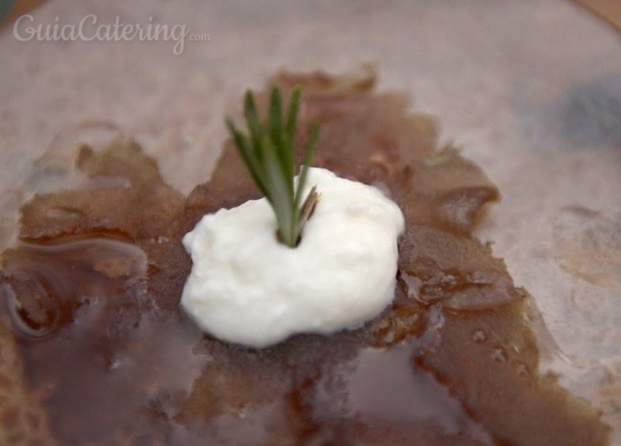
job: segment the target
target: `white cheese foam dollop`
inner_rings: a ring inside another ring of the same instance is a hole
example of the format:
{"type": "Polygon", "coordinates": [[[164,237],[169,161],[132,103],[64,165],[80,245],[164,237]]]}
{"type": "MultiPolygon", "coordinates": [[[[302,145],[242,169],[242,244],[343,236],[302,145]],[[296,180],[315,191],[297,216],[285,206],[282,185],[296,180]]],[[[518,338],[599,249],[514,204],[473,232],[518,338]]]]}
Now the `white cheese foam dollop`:
{"type": "Polygon", "coordinates": [[[398,259],[397,239],[404,229],[404,217],[398,206],[374,187],[338,177],[327,169],[309,168],[307,180],[308,189],[315,184],[321,196],[312,216],[304,228],[300,244],[294,249],[277,242],[275,215],[266,199],[252,200],[232,209],[223,209],[203,217],[193,230],[184,236],[183,243],[193,262],[193,267],[184,287],[181,305],[203,330],[223,340],[258,348],[275,344],[297,333],[330,333],[346,328],[355,328],[379,314],[393,299],[398,259]]]}

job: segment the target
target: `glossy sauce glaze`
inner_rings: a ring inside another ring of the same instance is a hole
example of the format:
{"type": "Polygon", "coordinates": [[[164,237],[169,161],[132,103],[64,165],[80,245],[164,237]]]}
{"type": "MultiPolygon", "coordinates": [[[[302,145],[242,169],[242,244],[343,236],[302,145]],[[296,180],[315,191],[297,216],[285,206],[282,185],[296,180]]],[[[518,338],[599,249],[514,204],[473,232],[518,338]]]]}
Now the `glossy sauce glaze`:
{"type": "MultiPolygon", "coordinates": [[[[515,288],[502,262],[469,233],[484,204],[498,198],[498,191],[474,164],[461,158],[452,148],[436,148],[436,127],[427,116],[405,114],[406,101],[398,95],[377,95],[371,91],[372,79],[335,79],[319,74],[300,76],[285,73],[275,79],[286,89],[299,82],[304,86],[301,140],[314,116],[323,121],[317,163],[344,176],[380,186],[400,205],[407,217],[407,230],[400,242],[398,282],[393,305],[365,327],[328,336],[300,335],[269,349],[254,350],[226,344],[201,333],[179,309],[178,301],[190,264],[179,240],[204,213],[238,204],[257,195],[232,148],[227,147],[210,182],[197,187],[186,200],[163,184],[155,165],[135,144],[121,144],[99,153],[82,147],[76,165],[88,178],[115,177],[126,179],[107,187],[69,190],[36,197],[23,206],[19,244],[2,255],[2,341],[14,343],[19,354],[20,385],[36,400],[37,420],[50,426],[47,444],[172,444],[325,445],[368,444],[493,445],[606,444],[607,432],[592,409],[560,388],[553,377],[538,373],[539,351],[529,320],[536,317],[525,291],[515,288]]],[[[15,434],[27,440],[28,431],[15,434]]]]}

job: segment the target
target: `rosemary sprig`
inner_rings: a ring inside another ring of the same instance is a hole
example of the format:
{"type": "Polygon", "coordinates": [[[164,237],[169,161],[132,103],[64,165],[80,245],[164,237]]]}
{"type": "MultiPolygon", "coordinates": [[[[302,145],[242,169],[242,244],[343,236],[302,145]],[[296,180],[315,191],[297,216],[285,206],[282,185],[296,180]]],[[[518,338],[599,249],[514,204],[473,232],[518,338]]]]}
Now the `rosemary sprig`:
{"type": "Polygon", "coordinates": [[[239,152],[257,186],[272,206],[276,216],[278,227],[277,235],[280,241],[292,248],[297,245],[304,225],[310,216],[317,202],[319,195],[314,186],[302,203],[302,194],[306,182],[308,169],[314,155],[319,135],[319,125],[317,121],[313,122],[308,140],[305,146],[303,160],[299,174],[297,188],[294,183],[295,169],[295,134],[300,95],[300,87],[293,90],[288,107],[286,120],[283,124],[281,97],[280,88],[273,86],[271,92],[268,114],[264,122],[260,122],[252,92],[246,91],[244,103],[244,114],[249,132],[247,136],[237,129],[229,117],[226,122],[239,152]]]}

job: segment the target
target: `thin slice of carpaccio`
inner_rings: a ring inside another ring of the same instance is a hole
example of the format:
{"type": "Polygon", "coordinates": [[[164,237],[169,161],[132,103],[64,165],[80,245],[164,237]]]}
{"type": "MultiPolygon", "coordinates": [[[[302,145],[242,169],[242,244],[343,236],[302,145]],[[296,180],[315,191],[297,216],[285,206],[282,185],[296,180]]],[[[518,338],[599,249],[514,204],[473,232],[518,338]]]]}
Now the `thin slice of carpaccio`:
{"type": "MultiPolygon", "coordinates": [[[[479,168],[451,146],[438,147],[438,126],[430,116],[409,113],[407,97],[398,93],[376,93],[373,75],[336,77],[321,73],[280,73],[272,79],[287,95],[296,84],[302,87],[298,140],[299,151],[314,119],[322,124],[315,165],[329,168],[339,175],[377,186],[402,207],[408,226],[399,243],[400,257],[394,302],[380,315],[365,326],[329,335],[299,335],[269,349],[257,350],[227,344],[200,332],[177,306],[191,263],[179,240],[206,213],[234,206],[259,196],[233,147],[228,142],[210,181],[197,187],[186,199],[165,184],[154,162],[133,142],[119,142],[100,152],[82,146],[74,167],[83,180],[81,186],[36,196],[23,205],[19,243],[3,253],[0,283],[3,350],[0,389],[14,387],[27,396],[50,444],[230,445],[551,445],[607,445],[608,431],[593,408],[560,387],[553,376],[540,373],[538,339],[531,322],[539,317],[526,290],[516,288],[501,259],[494,258],[489,246],[476,240],[470,233],[487,204],[499,199],[499,192],[479,168]]],[[[3,427],[21,445],[34,438],[26,426],[11,430],[3,427]]],[[[14,399],[0,404],[0,410],[24,417],[14,399]]]]}

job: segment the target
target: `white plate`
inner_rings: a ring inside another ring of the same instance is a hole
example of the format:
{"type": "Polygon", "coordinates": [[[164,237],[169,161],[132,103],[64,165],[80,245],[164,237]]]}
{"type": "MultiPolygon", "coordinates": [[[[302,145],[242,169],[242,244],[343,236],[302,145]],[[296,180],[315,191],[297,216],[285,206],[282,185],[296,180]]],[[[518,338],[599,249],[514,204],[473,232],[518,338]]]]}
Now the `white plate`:
{"type": "Polygon", "coordinates": [[[0,226],[2,246],[10,239],[16,206],[27,192],[53,185],[54,176],[32,163],[50,146],[57,153],[70,153],[81,135],[103,139],[116,132],[98,124],[97,132],[72,129],[79,124],[114,123],[123,134],[135,136],[160,162],[166,179],[185,193],[208,177],[225,133],[222,116],[234,110],[245,87],[262,87],[268,76],[281,67],[300,69],[354,70],[366,61],[377,64],[380,89],[400,89],[414,97],[413,108],[439,117],[443,140],[454,140],[498,185],[505,199],[486,216],[477,235],[493,242],[496,255],[504,257],[516,284],[527,288],[533,295],[560,350],[544,365],[561,374],[561,382],[574,392],[591,400],[617,429],[615,439],[621,445],[621,107],[621,38],[615,31],[571,3],[563,1],[374,1],[202,1],[196,0],[135,2],[51,0],[0,35],[0,204],[4,217],[0,226]],[[185,29],[196,40],[179,43],[173,36],[155,41],[40,40],[26,28],[69,25],[67,32],[84,20],[86,37],[93,37],[98,25],[112,27],[118,18],[120,24],[163,25],[185,29]]]}

